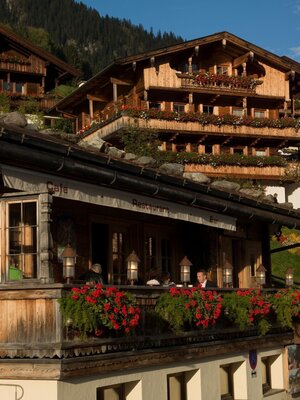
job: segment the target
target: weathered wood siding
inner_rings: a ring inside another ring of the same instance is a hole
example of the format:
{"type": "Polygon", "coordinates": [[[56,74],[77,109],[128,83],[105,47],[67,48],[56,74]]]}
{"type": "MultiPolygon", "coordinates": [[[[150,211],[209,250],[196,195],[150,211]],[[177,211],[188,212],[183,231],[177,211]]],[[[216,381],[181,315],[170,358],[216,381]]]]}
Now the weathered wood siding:
{"type": "Polygon", "coordinates": [[[285,175],[285,167],[271,166],[260,167],[244,166],[222,166],[214,167],[209,165],[191,164],[187,164],[185,167],[185,172],[200,172],[213,177],[225,177],[229,175],[232,175],[236,177],[243,177],[245,178],[250,176],[254,178],[261,178],[276,179],[281,180],[285,175]]]}
{"type": "Polygon", "coordinates": [[[265,69],[266,73],[264,77],[260,78],[263,82],[262,84],[257,86],[256,93],[260,95],[287,97],[288,99],[288,95],[286,91],[286,86],[285,73],[275,69],[265,64],[261,63],[265,69]]]}
{"type": "Polygon", "coordinates": [[[1,317],[0,332],[0,340],[1,346],[0,355],[3,355],[3,347],[7,348],[10,354],[22,354],[23,348],[24,350],[30,345],[34,354],[34,349],[39,349],[39,351],[62,341],[62,327],[59,306],[57,300],[61,295],[61,290],[49,287],[43,289],[31,288],[33,289],[19,287],[18,289],[0,289],[0,313],[1,317]]]}
{"type": "Polygon", "coordinates": [[[162,87],[181,88],[181,79],[177,77],[175,70],[170,67],[169,63],[159,65],[158,70],[158,74],[155,67],[144,68],[144,79],[145,89],[148,90],[150,86],[158,86],[162,87]]]}

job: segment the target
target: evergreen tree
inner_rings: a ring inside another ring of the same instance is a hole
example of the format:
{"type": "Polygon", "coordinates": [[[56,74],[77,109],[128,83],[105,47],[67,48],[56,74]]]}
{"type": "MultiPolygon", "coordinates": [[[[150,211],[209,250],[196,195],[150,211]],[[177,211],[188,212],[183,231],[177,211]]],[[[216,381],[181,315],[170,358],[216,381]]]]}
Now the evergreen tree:
{"type": "Polygon", "coordinates": [[[172,33],[165,32],[154,35],[153,30],[148,31],[144,29],[142,25],[133,25],[129,20],[113,18],[108,16],[102,16],[94,9],[74,0],[8,0],[0,0],[0,23],[8,24],[17,32],[47,50],[71,64],[82,69],[87,79],[109,64],[115,59],[163,47],[180,42],[182,38],[176,36],[172,33]]]}

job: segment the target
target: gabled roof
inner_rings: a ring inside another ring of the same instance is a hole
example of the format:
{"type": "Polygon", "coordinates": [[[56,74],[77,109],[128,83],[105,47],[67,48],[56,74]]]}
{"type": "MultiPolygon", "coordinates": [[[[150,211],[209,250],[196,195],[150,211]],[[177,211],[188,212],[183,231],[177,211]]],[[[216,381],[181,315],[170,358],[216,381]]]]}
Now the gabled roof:
{"type": "Polygon", "coordinates": [[[126,71],[126,69],[134,63],[142,63],[150,65],[150,60],[154,57],[157,61],[161,58],[167,58],[180,53],[189,53],[193,55],[195,51],[195,46],[199,47],[199,51],[213,45],[220,43],[220,48],[224,46],[237,57],[244,55],[250,52],[254,52],[254,57],[271,64],[285,72],[289,72],[292,69],[300,74],[300,64],[293,60],[283,57],[278,56],[264,49],[242,39],[228,32],[225,31],[200,38],[184,42],[159,49],[142,53],[135,55],[115,60],[113,63],[95,75],[83,85],[74,91],[68,96],[61,100],[57,105],[57,109],[64,108],[71,104],[75,104],[84,98],[87,93],[94,87],[99,87],[111,77],[118,74],[126,71]]]}
{"type": "Polygon", "coordinates": [[[29,41],[18,35],[14,32],[6,27],[0,24],[0,35],[4,36],[6,40],[10,43],[10,45],[18,51],[24,52],[24,49],[26,49],[31,53],[48,62],[61,72],[69,74],[72,77],[78,77],[82,75],[82,72],[74,67],[63,61],[58,58],[45,50],[33,44],[29,41]]]}

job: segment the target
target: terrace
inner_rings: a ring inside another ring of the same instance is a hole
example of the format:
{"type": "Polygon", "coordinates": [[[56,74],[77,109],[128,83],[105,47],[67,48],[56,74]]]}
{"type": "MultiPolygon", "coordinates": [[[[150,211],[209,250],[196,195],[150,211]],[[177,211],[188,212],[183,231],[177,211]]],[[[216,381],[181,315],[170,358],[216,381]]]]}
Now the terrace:
{"type": "MultiPolygon", "coordinates": [[[[290,344],[293,340],[293,331],[287,324],[273,320],[269,331],[263,334],[259,325],[249,323],[247,327],[239,326],[237,321],[230,323],[223,318],[230,312],[230,303],[227,302],[227,311],[220,315],[219,321],[207,327],[186,324],[179,329],[171,330],[172,321],[166,322],[154,310],[159,298],[166,295],[168,289],[162,288],[129,286],[117,288],[119,290],[131,293],[141,311],[138,326],[133,330],[133,334],[125,335],[121,333],[121,329],[108,331],[99,337],[93,330],[80,337],[78,330],[72,328],[72,319],[64,322],[58,300],[70,293],[71,285],[62,284],[38,285],[5,284],[0,286],[0,307],[1,315],[0,338],[1,378],[24,376],[39,379],[47,377],[57,378],[75,376],[79,373],[87,375],[93,371],[109,371],[121,368],[132,368],[136,363],[158,364],[162,358],[175,361],[195,354],[199,357],[220,354],[231,349],[247,349],[252,346],[262,345],[267,348],[276,345],[290,344]],[[28,367],[31,359],[35,359],[35,368],[28,367]],[[83,363],[85,368],[79,372],[83,363]]],[[[233,289],[218,289],[218,295],[214,294],[214,300],[210,301],[211,292],[207,292],[206,303],[210,303],[215,312],[213,318],[218,318],[214,301],[220,294],[224,299],[233,289]]],[[[264,302],[259,313],[266,320],[266,298],[253,291],[257,299],[264,302]]],[[[169,315],[173,315],[169,307],[169,315]]],[[[270,295],[271,291],[263,292],[270,295]]]]}

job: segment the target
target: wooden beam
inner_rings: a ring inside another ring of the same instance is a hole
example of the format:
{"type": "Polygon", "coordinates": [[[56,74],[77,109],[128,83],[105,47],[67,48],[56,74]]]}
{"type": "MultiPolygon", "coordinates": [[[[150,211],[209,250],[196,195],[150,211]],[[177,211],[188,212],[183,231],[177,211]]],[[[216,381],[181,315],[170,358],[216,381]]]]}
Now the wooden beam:
{"type": "Polygon", "coordinates": [[[226,138],[221,144],[221,146],[229,143],[233,138],[234,137],[230,136],[226,138]]]}
{"type": "Polygon", "coordinates": [[[252,147],[254,147],[261,139],[262,138],[258,138],[256,139],[252,142],[251,142],[249,146],[252,147]]]}
{"type": "Polygon", "coordinates": [[[98,96],[87,94],[87,99],[90,100],[101,102],[108,102],[108,99],[106,97],[102,96],[98,96]]]}
{"type": "Polygon", "coordinates": [[[135,84],[131,81],[127,80],[122,80],[115,78],[111,77],[110,80],[111,83],[119,85],[128,86],[132,86],[135,84]]]}
{"type": "Polygon", "coordinates": [[[293,243],[295,244],[285,246],[278,248],[273,249],[269,252],[271,253],[274,253],[288,250],[294,248],[300,247],[300,243],[293,243]]]}
{"type": "Polygon", "coordinates": [[[249,56],[250,56],[250,52],[248,52],[240,56],[233,60],[232,67],[235,68],[241,65],[248,60],[249,56]]]}

